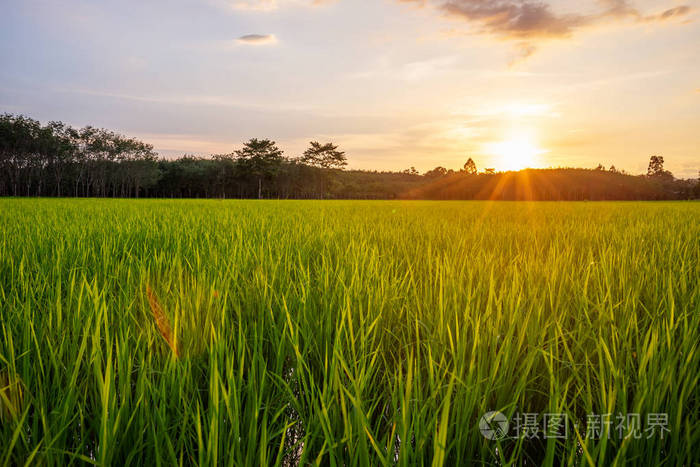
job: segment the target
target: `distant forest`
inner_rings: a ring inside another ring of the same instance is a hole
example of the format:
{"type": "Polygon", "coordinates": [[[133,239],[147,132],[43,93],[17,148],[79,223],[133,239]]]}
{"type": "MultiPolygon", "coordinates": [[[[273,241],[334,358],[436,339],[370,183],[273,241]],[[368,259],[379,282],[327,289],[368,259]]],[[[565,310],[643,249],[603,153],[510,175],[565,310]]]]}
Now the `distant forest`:
{"type": "Polygon", "coordinates": [[[346,156],[334,143],[312,142],[302,155],[290,159],[272,140],[252,139],[231,154],[214,155],[208,158],[185,155],[176,159],[159,158],[150,145],[108,130],[89,127],[76,129],[60,122],[42,123],[22,115],[2,114],[0,118],[0,196],[97,197],[339,199],[532,200],[675,200],[700,198],[700,179],[680,180],[664,169],[663,156],[651,156],[647,175],[632,175],[600,165],[594,169],[559,168],[553,169],[528,169],[516,172],[496,172],[492,169],[479,170],[470,158],[459,171],[438,167],[421,175],[413,168],[400,172],[345,170],[346,156]]]}

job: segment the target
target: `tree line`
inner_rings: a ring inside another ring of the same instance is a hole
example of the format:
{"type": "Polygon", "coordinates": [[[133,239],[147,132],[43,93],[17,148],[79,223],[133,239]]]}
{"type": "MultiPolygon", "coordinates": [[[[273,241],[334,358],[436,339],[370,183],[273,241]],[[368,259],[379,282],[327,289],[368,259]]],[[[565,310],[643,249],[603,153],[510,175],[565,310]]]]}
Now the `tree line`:
{"type": "Polygon", "coordinates": [[[159,158],[150,144],[114,132],[89,126],[77,129],[60,122],[41,123],[23,115],[2,114],[0,118],[0,196],[145,197],[197,198],[396,199],[669,199],[700,198],[700,182],[693,180],[678,180],[663,168],[664,161],[661,156],[652,156],[647,175],[633,176],[612,168],[606,171],[601,164],[597,169],[544,169],[499,173],[487,168],[480,173],[471,157],[458,172],[439,166],[422,174],[413,168],[398,172],[346,170],[347,156],[332,142],[322,143],[314,141],[299,157],[287,157],[274,141],[267,139],[251,139],[233,153],[201,157],[185,155],[176,159],[159,158]]]}
{"type": "Polygon", "coordinates": [[[329,187],[328,174],[347,165],[345,154],[334,144],[313,142],[299,158],[287,159],[274,142],[266,139],[251,139],[240,149],[230,154],[215,155],[209,158],[186,155],[174,160],[159,158],[150,145],[108,130],[91,127],[76,129],[61,122],[50,122],[44,125],[33,119],[20,115],[3,114],[0,118],[0,196],[153,197],[323,197],[329,187]]]}

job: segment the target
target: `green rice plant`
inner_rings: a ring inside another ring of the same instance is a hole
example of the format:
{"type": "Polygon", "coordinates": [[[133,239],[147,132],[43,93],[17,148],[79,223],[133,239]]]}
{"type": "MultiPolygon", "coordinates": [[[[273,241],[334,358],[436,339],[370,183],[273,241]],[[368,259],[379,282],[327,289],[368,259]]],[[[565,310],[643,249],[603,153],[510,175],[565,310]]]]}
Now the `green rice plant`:
{"type": "Polygon", "coordinates": [[[261,201],[0,199],[0,464],[5,465],[137,464],[160,465],[577,465],[693,465],[700,462],[700,425],[697,387],[700,370],[700,204],[688,202],[636,203],[547,203],[363,201],[261,201]],[[479,427],[482,415],[499,410],[509,423],[504,439],[487,439],[479,427]],[[567,437],[544,437],[545,414],[564,414],[569,421],[567,437]],[[642,436],[621,436],[616,417],[640,414],[642,436]],[[515,436],[523,413],[538,429],[537,436],[515,436]],[[647,431],[656,414],[664,416],[666,431],[647,431]],[[594,437],[596,416],[606,415],[594,437]]]}

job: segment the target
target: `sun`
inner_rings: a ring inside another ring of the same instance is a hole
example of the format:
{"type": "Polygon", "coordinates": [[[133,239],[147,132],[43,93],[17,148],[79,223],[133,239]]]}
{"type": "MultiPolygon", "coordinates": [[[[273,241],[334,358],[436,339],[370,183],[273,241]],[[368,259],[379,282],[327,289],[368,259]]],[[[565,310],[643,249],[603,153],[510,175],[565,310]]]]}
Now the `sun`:
{"type": "Polygon", "coordinates": [[[540,162],[539,156],[546,152],[537,145],[531,135],[523,132],[511,135],[508,139],[487,144],[484,152],[495,157],[494,162],[499,170],[510,170],[515,171],[538,166],[540,162]]]}

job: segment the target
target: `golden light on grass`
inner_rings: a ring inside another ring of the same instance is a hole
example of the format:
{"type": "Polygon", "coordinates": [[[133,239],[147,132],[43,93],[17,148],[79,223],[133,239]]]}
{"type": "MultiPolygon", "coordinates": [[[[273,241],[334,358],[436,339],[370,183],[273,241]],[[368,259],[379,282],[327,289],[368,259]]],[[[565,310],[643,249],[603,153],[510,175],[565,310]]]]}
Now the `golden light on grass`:
{"type": "Polygon", "coordinates": [[[23,406],[24,398],[21,379],[17,376],[12,376],[5,370],[0,373],[0,420],[4,422],[12,419],[16,419],[18,415],[22,410],[23,406]]]}
{"type": "Polygon", "coordinates": [[[146,289],[149,306],[153,314],[157,327],[161,335],[165,340],[175,356],[179,358],[179,354],[177,346],[170,322],[163,310],[155,294],[149,285],[146,289]]]}

